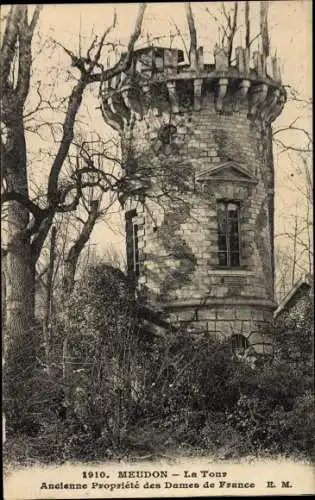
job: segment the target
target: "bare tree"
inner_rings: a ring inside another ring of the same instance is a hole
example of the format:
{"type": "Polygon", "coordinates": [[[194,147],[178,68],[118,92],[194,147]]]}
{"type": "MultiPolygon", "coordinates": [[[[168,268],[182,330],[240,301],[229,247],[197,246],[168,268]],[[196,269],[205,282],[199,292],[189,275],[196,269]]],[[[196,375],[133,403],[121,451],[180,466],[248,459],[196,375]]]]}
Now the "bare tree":
{"type": "Polygon", "coordinates": [[[268,57],[270,53],[270,42],[268,26],[268,1],[261,1],[260,4],[260,30],[262,42],[262,52],[265,57],[268,57]]]}
{"type": "Polygon", "coordinates": [[[83,249],[88,240],[93,229],[99,214],[100,201],[97,199],[91,201],[90,210],[87,218],[83,225],[81,232],[79,236],[75,242],[71,247],[65,260],[64,279],[64,289],[65,293],[71,293],[74,285],[75,274],[77,266],[78,260],[83,249]]]}
{"type": "Polygon", "coordinates": [[[226,25],[227,27],[224,31],[224,36],[222,41],[222,45],[227,45],[227,57],[230,64],[232,57],[233,46],[235,35],[237,30],[238,16],[238,2],[235,0],[232,15],[227,13],[225,8],[225,4],[222,2],[222,9],[224,17],[226,21],[226,25]]]}
{"type": "MultiPolygon", "coordinates": [[[[6,332],[8,340],[7,365],[19,367],[21,371],[32,372],[36,362],[36,342],[31,330],[35,322],[35,266],[56,214],[73,210],[78,206],[83,188],[95,183],[83,179],[87,171],[76,171],[72,178],[64,185],[60,184],[61,172],[67,158],[74,136],[74,127],[85,90],[91,83],[100,82],[112,77],[129,67],[134,44],[140,36],[145,4],[141,4],[133,33],[130,38],[127,51],[112,68],[106,70],[100,62],[103,46],[108,35],[116,25],[117,20],[115,15],[112,23],[99,39],[95,36],[84,58],[64,48],[79,76],[69,96],[64,120],[62,124],[62,136],[49,173],[44,207],[31,198],[28,183],[28,169],[24,119],[25,103],[30,90],[32,61],[32,43],[34,32],[40,15],[41,7],[36,6],[29,21],[29,8],[25,5],[11,5],[4,32],[1,51],[1,163],[3,183],[2,203],[6,203],[7,217],[7,247],[5,251],[6,264],[5,269],[7,287],[6,300],[6,332]]],[[[18,391],[15,390],[15,378],[9,377],[7,381],[12,385],[10,393],[19,392],[19,420],[23,420],[25,410],[20,383],[18,391]]]]}
{"type": "Polygon", "coordinates": [[[249,2],[250,1],[246,0],[245,5],[245,28],[246,32],[245,37],[245,47],[248,49],[250,46],[250,39],[251,41],[250,32],[250,9],[249,2]]]}
{"type": "Polygon", "coordinates": [[[198,66],[197,51],[197,34],[193,15],[192,12],[191,5],[190,1],[185,3],[186,14],[189,30],[190,37],[189,60],[191,68],[196,70],[198,66]]]}
{"type": "MultiPolygon", "coordinates": [[[[285,180],[281,186],[292,193],[292,203],[281,216],[282,223],[286,222],[285,227],[276,234],[276,245],[281,252],[286,255],[285,259],[288,264],[287,268],[286,293],[300,276],[313,272],[313,184],[311,163],[313,146],[312,134],[306,119],[306,113],[311,104],[311,100],[303,98],[294,88],[288,85],[288,103],[295,106],[297,116],[288,123],[283,123],[273,130],[273,143],[277,157],[286,159],[287,166],[285,180]]],[[[279,260],[276,270],[279,280],[282,273],[282,264],[279,260]]]]}
{"type": "Polygon", "coordinates": [[[45,347],[45,359],[47,367],[49,368],[50,342],[50,335],[51,331],[50,326],[52,303],[53,286],[52,288],[53,278],[55,257],[56,237],[56,227],[52,226],[51,232],[50,251],[49,258],[49,262],[47,270],[47,280],[46,295],[45,314],[43,327],[45,347]]]}
{"type": "MultiPolygon", "coordinates": [[[[274,127],[272,134],[274,153],[279,158],[282,154],[290,165],[291,174],[286,187],[294,192],[294,197],[299,199],[298,209],[293,205],[285,214],[281,213],[281,220],[287,222],[285,231],[281,230],[276,236],[275,242],[277,250],[286,255],[286,270],[291,278],[285,280],[287,292],[301,274],[311,273],[313,269],[313,258],[312,237],[313,233],[312,210],[313,203],[312,196],[312,176],[310,166],[310,160],[313,148],[313,143],[311,130],[305,123],[306,110],[312,104],[311,99],[303,98],[291,85],[285,85],[287,92],[287,100],[292,109],[294,105],[295,118],[288,123],[284,123],[282,118],[279,125],[274,127]]],[[[228,3],[222,3],[219,17],[214,14],[214,9],[206,8],[207,12],[215,22],[219,30],[223,35],[221,39],[221,47],[225,52],[230,54],[229,63],[233,63],[232,57],[233,43],[237,31],[241,26],[239,17],[236,11],[236,6],[230,8],[228,3]]],[[[245,46],[248,50],[257,38],[261,41],[262,55],[266,58],[271,55],[268,14],[269,6],[269,1],[261,1],[259,7],[259,33],[251,33],[250,2],[245,2],[244,8],[245,28],[245,46]]],[[[276,267],[277,274],[282,276],[282,266],[279,258],[276,267]]],[[[284,282],[282,278],[276,282],[281,282],[283,287],[284,282]]]]}

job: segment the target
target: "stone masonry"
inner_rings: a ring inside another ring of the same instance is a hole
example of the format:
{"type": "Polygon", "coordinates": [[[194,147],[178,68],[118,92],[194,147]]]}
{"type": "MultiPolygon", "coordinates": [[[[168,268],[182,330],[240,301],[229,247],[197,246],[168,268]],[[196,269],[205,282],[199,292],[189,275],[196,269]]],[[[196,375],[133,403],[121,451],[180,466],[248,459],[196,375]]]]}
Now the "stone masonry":
{"type": "Polygon", "coordinates": [[[254,53],[252,68],[248,51],[241,48],[236,49],[237,60],[235,66],[229,66],[223,51],[217,50],[214,65],[204,65],[200,51],[198,68],[191,69],[183,60],[181,50],[152,48],[134,52],[133,62],[128,72],[113,80],[103,89],[102,110],[104,119],[120,133],[122,145],[124,174],[122,181],[122,198],[126,212],[127,248],[130,275],[134,280],[138,295],[145,303],[163,312],[174,325],[185,321],[190,328],[223,336],[242,334],[256,352],[270,352],[270,325],[275,307],[274,292],[273,220],[274,216],[274,171],[271,136],[271,123],[280,113],[287,97],[281,83],[277,60],[254,53]],[[220,203],[236,205],[238,212],[238,260],[236,265],[223,265],[219,260],[218,236],[219,230],[218,207],[220,203]]]}

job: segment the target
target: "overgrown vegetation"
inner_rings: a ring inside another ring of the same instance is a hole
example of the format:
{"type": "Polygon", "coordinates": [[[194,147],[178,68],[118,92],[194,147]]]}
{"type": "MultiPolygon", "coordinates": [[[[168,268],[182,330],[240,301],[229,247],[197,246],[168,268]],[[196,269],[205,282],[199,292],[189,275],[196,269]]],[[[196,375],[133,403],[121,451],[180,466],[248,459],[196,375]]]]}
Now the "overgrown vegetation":
{"type": "MultiPolygon", "coordinates": [[[[104,264],[98,264],[88,268],[77,283],[70,299],[61,298],[53,329],[53,337],[49,366],[44,364],[44,346],[39,345],[38,356],[39,363],[34,382],[38,387],[36,401],[28,401],[33,413],[32,425],[18,434],[9,431],[5,449],[8,462],[57,462],[71,459],[85,461],[154,455],[187,447],[201,454],[231,458],[251,455],[264,456],[311,457],[314,451],[314,437],[312,367],[312,305],[310,300],[302,310],[275,327],[275,355],[266,359],[257,359],[254,366],[233,356],[230,343],[220,341],[205,334],[195,336],[184,330],[156,334],[142,322],[124,274],[120,271],[104,264]]],[[[18,415],[11,415],[8,422],[18,421],[18,415]]]]}

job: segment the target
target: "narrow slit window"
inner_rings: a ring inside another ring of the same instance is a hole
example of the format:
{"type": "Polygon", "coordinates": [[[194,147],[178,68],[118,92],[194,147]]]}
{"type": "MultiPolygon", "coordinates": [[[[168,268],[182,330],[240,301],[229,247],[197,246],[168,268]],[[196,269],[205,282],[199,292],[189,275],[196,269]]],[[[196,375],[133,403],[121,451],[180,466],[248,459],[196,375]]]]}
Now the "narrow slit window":
{"type": "Polygon", "coordinates": [[[138,225],[135,223],[133,223],[133,270],[135,274],[136,277],[138,277],[140,272],[139,254],[139,250],[138,231],[138,225]]]}
{"type": "Polygon", "coordinates": [[[139,243],[139,227],[136,221],[137,214],[135,210],[131,210],[130,212],[126,213],[126,229],[127,251],[127,261],[128,273],[135,277],[139,277],[140,271],[139,243]]]}
{"type": "Polygon", "coordinates": [[[218,258],[219,266],[224,267],[240,267],[240,245],[239,222],[239,204],[228,201],[220,201],[218,204],[218,258]]]}

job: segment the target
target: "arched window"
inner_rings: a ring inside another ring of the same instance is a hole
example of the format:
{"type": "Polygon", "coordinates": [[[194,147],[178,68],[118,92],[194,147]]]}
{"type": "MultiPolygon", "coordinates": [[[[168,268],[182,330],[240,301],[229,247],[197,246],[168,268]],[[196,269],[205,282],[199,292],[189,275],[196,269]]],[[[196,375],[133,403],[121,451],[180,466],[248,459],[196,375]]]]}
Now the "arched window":
{"type": "Polygon", "coordinates": [[[240,334],[233,334],[231,338],[232,348],[233,352],[237,354],[241,354],[245,352],[245,351],[249,346],[248,340],[247,339],[244,335],[240,334]]]}

